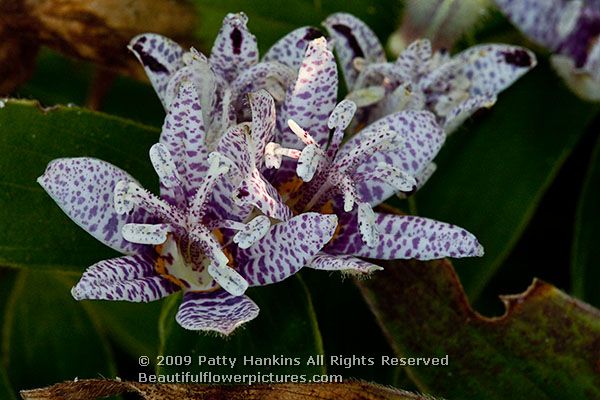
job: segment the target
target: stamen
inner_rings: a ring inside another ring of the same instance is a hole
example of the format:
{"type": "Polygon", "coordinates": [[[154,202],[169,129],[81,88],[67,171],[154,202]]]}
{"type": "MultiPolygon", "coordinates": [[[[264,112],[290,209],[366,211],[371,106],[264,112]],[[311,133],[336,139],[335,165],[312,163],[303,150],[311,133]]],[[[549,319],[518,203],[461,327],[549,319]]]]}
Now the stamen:
{"type": "Polygon", "coordinates": [[[213,152],[208,155],[209,168],[204,178],[195,194],[190,211],[195,220],[191,223],[199,222],[204,214],[204,210],[209,196],[213,193],[212,189],[216,185],[217,179],[228,172],[233,163],[230,159],[217,152],[213,152]]]}
{"type": "Polygon", "coordinates": [[[311,181],[321,161],[324,157],[323,152],[317,144],[310,144],[305,147],[302,151],[298,160],[296,171],[298,176],[305,182],[311,181]]]}
{"type": "Polygon", "coordinates": [[[136,182],[119,181],[115,187],[114,193],[115,211],[119,214],[125,214],[131,212],[135,206],[139,206],[147,211],[175,224],[181,224],[186,220],[179,211],[163,200],[155,196],[141,187],[136,182]]]}
{"type": "Polygon", "coordinates": [[[157,143],[150,148],[150,158],[153,166],[158,176],[160,181],[165,187],[170,188],[180,185],[181,181],[174,162],[169,151],[165,145],[161,143],[157,143]]]}
{"type": "Polygon", "coordinates": [[[243,227],[233,238],[233,242],[237,244],[240,248],[244,249],[248,248],[259,240],[263,238],[269,231],[271,224],[269,218],[263,215],[255,218],[243,227]]]}
{"type": "Polygon", "coordinates": [[[358,199],[358,194],[355,186],[352,180],[349,176],[345,175],[341,176],[337,175],[335,181],[337,181],[337,186],[341,191],[344,197],[344,212],[350,212],[353,208],[354,204],[359,202],[358,199]]]}
{"type": "Polygon", "coordinates": [[[294,120],[290,119],[287,121],[289,127],[304,144],[307,145],[316,144],[316,142],[309,133],[300,127],[294,120]]]}
{"type": "Polygon", "coordinates": [[[211,263],[208,268],[209,273],[225,291],[235,296],[242,296],[249,286],[247,281],[236,271],[226,265],[211,263]]]}
{"type": "Polygon", "coordinates": [[[158,245],[163,243],[167,240],[169,225],[165,224],[140,224],[130,223],[124,225],[122,229],[122,236],[128,241],[133,243],[158,245]]]}
{"type": "Polygon", "coordinates": [[[282,160],[284,156],[292,159],[296,159],[300,158],[301,152],[300,150],[285,148],[281,147],[278,143],[273,142],[269,142],[265,148],[264,159],[266,168],[272,168],[279,169],[281,166],[282,160]]]}
{"type": "Polygon", "coordinates": [[[377,226],[375,222],[376,216],[370,205],[367,203],[360,203],[358,207],[358,218],[359,230],[361,234],[363,240],[367,246],[372,247],[376,247],[379,237],[379,232],[377,226]]]}
{"type": "Polygon", "coordinates": [[[349,125],[357,109],[357,105],[352,101],[346,99],[337,104],[330,116],[328,120],[328,129],[338,129],[342,130],[346,129],[349,125]]]}
{"type": "Polygon", "coordinates": [[[390,145],[397,147],[398,143],[391,140],[396,136],[395,132],[385,129],[380,129],[362,140],[359,145],[353,148],[344,156],[338,160],[337,158],[331,166],[340,173],[350,172],[354,171],[360,164],[374,153],[390,145]]]}

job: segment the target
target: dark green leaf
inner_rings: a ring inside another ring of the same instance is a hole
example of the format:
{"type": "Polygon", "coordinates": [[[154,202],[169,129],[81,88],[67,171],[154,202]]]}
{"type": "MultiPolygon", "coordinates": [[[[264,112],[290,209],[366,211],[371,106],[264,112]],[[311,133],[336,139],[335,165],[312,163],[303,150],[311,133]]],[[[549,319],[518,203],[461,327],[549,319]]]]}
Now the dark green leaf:
{"type": "Polygon", "coordinates": [[[79,377],[112,377],[115,373],[111,355],[105,340],[97,331],[95,324],[91,321],[83,306],[70,297],[70,289],[75,280],[72,276],[47,272],[22,270],[12,291],[2,322],[2,347],[9,379],[17,390],[47,385],[57,381],[69,380],[79,377]]]}
{"type": "Polygon", "coordinates": [[[0,154],[0,219],[4,227],[0,231],[0,265],[41,269],[80,271],[99,260],[115,256],[114,252],[86,234],[67,217],[36,182],[37,177],[44,173],[47,163],[56,158],[86,156],[99,158],[119,166],[141,181],[151,191],[158,185],[148,158],[148,148],[158,140],[158,130],[117,118],[72,107],[57,107],[44,111],[37,107],[35,103],[23,101],[9,101],[0,111],[0,154]]]}
{"type": "Polygon", "coordinates": [[[573,294],[596,306],[600,306],[600,291],[598,287],[600,280],[600,246],[600,232],[598,225],[600,218],[600,138],[596,145],[579,203],[578,209],[572,258],[572,280],[573,294]]]}
{"type": "Polygon", "coordinates": [[[11,400],[16,399],[16,398],[10,386],[10,384],[6,376],[6,372],[5,372],[3,367],[0,366],[0,398],[2,399],[11,400]]]}
{"type": "Polygon", "coordinates": [[[598,106],[583,103],[563,87],[559,80],[546,64],[542,63],[512,88],[501,95],[497,104],[470,128],[456,133],[451,137],[438,158],[438,171],[417,196],[418,211],[420,215],[457,224],[473,232],[484,246],[486,253],[482,259],[457,260],[457,270],[469,296],[476,298],[515,244],[536,208],[542,195],[598,110],[598,106]]]}
{"type": "Polygon", "coordinates": [[[448,366],[409,366],[409,374],[421,390],[452,399],[539,399],[596,399],[600,397],[600,376],[598,372],[600,325],[600,312],[595,309],[568,296],[551,285],[536,280],[524,294],[503,297],[507,310],[502,317],[490,319],[481,316],[472,309],[450,263],[445,260],[431,263],[413,262],[388,263],[385,270],[372,279],[359,282],[364,295],[391,341],[397,354],[406,357],[448,357],[448,366]]]}
{"type": "MultiPolygon", "coordinates": [[[[266,373],[319,374],[323,372],[323,366],[306,364],[309,357],[323,354],[321,337],[309,294],[304,284],[299,277],[293,277],[281,283],[263,287],[251,288],[247,293],[257,304],[261,310],[258,317],[233,333],[231,337],[216,337],[185,330],[176,323],[175,316],[180,303],[180,297],[172,296],[166,301],[163,315],[161,319],[161,354],[165,356],[174,355],[191,355],[195,362],[185,370],[195,372],[210,371],[216,373],[266,373]],[[299,357],[301,365],[267,367],[244,365],[244,357],[299,357]],[[237,361],[235,368],[201,365],[196,364],[198,355],[235,357],[237,361]]],[[[183,372],[182,367],[159,367],[160,373],[183,372]]]]}

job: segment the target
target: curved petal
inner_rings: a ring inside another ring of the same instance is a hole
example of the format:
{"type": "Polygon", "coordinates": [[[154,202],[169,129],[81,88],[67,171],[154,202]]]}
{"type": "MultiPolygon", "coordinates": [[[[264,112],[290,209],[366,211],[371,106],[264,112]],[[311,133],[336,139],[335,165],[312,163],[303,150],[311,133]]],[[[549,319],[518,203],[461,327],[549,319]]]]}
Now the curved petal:
{"type": "Polygon", "coordinates": [[[156,273],[154,259],[147,255],[134,255],[104,260],[93,265],[84,272],[81,279],[72,290],[73,297],[78,300],[89,299],[112,300],[120,300],[134,302],[148,302],[158,300],[179,290],[178,286],[156,273]]]}
{"type": "Polygon", "coordinates": [[[266,145],[273,140],[276,121],[275,103],[271,95],[264,90],[249,94],[249,100],[252,112],[252,139],[254,146],[254,157],[256,166],[261,169],[266,145]]]}
{"type": "Polygon", "coordinates": [[[182,58],[184,53],[183,49],[176,43],[170,39],[158,34],[150,33],[145,33],[135,37],[130,41],[129,48],[135,55],[142,64],[147,75],[158,96],[166,109],[168,106],[166,99],[166,90],[170,77],[178,70],[184,66],[182,58]]]}
{"type": "Polygon", "coordinates": [[[259,308],[248,296],[234,296],[222,290],[206,293],[197,293],[191,292],[185,293],[182,303],[176,316],[176,321],[185,329],[191,330],[214,331],[224,335],[229,335],[237,328],[243,324],[257,317],[259,313],[259,308]]]}
{"type": "Polygon", "coordinates": [[[167,188],[161,185],[161,194],[165,197],[173,200],[178,206],[187,206],[186,199],[191,199],[195,191],[202,181],[204,175],[208,169],[208,150],[205,143],[206,137],[205,129],[200,102],[195,88],[191,82],[181,85],[178,96],[173,100],[163,126],[160,142],[166,146],[175,164],[178,173],[182,180],[185,197],[184,199],[177,199],[173,188],[167,188]]]}
{"type": "Polygon", "coordinates": [[[223,19],[223,24],[213,45],[209,59],[209,63],[214,70],[228,82],[232,82],[240,73],[258,62],[258,51],[256,37],[249,32],[247,28],[247,16],[242,13],[234,14],[230,13],[223,19]]]}
{"type": "Polygon", "coordinates": [[[495,0],[497,5],[517,27],[533,40],[546,47],[553,49],[557,47],[561,39],[561,37],[558,31],[559,22],[565,6],[568,2],[564,0],[495,0]]]}
{"type": "Polygon", "coordinates": [[[149,214],[140,209],[128,214],[121,215],[116,213],[114,206],[114,189],[119,181],[137,182],[131,176],[117,167],[103,161],[91,158],[64,158],[51,161],[44,174],[38,178],[38,182],[66,214],[78,225],[98,240],[117,251],[127,254],[137,253],[141,249],[141,245],[129,242],[124,239],[121,232],[123,226],[128,223],[150,223],[154,222],[149,214]]]}
{"type": "Polygon", "coordinates": [[[266,89],[278,102],[282,101],[288,88],[293,84],[296,77],[296,72],[287,66],[276,62],[261,62],[241,72],[231,84],[231,91],[236,96],[233,100],[234,104],[238,105],[238,109],[242,105],[246,95],[261,89],[266,89]]]}
{"type": "Polygon", "coordinates": [[[306,267],[318,270],[329,271],[339,271],[343,273],[366,275],[368,275],[377,270],[383,270],[383,268],[379,266],[349,255],[334,255],[323,253],[319,253],[314,257],[306,267]]]}
{"type": "Polygon", "coordinates": [[[407,259],[428,260],[449,257],[457,258],[479,256],[483,256],[483,248],[472,234],[460,227],[426,218],[377,213],[375,221],[376,228],[379,232],[379,244],[375,247],[369,247],[364,243],[358,230],[358,219],[355,211],[343,215],[340,222],[341,232],[324,250],[332,254],[343,254],[375,259],[407,259]]]}
{"type": "Polygon", "coordinates": [[[285,36],[275,43],[267,52],[263,57],[263,61],[274,61],[289,66],[295,71],[299,69],[305,54],[308,44],[313,40],[324,36],[322,32],[314,27],[307,26],[296,29],[285,36]]]}
{"type": "Polygon", "coordinates": [[[491,95],[496,95],[508,87],[537,64],[536,58],[534,53],[522,47],[500,44],[485,44],[472,47],[453,57],[452,61],[457,60],[460,67],[459,74],[470,81],[469,92],[470,96],[491,95]]]}
{"type": "Polygon", "coordinates": [[[332,237],[337,225],[337,217],[333,215],[324,215],[316,213],[306,213],[294,217],[287,221],[273,225],[268,234],[249,248],[238,252],[238,263],[239,271],[252,286],[259,286],[281,281],[296,273],[311,260],[332,237]]]}
{"type": "Polygon", "coordinates": [[[323,37],[312,41],[309,45],[295,84],[288,92],[281,111],[279,115],[278,126],[282,136],[280,142],[283,147],[297,148],[301,145],[296,136],[289,128],[287,123],[288,119],[293,119],[297,124],[310,133],[320,146],[324,146],[329,138],[329,132],[327,121],[336,104],[338,84],[337,69],[335,60],[332,53],[327,49],[327,42],[323,37]]]}
{"type": "MultiPolygon", "coordinates": [[[[433,114],[426,111],[414,111],[410,110],[391,114],[376,121],[365,128],[352,138],[340,149],[337,158],[341,157],[360,145],[360,142],[385,128],[396,133],[391,149],[379,151],[367,159],[365,163],[359,166],[355,172],[362,174],[374,171],[379,163],[389,164],[412,176],[420,176],[435,157],[441,148],[445,140],[445,134],[438,125],[433,114]]],[[[393,187],[381,181],[372,180],[360,182],[357,186],[362,201],[375,205],[381,203],[396,191],[393,187]]]]}
{"type": "Polygon", "coordinates": [[[323,23],[334,42],[334,46],[342,67],[346,84],[349,89],[354,89],[354,83],[358,75],[358,71],[354,67],[353,60],[356,58],[364,58],[367,64],[374,63],[385,62],[386,58],[383,48],[379,40],[372,30],[362,21],[350,14],[344,13],[336,13],[329,16],[323,23]]]}
{"type": "Polygon", "coordinates": [[[267,216],[283,221],[289,220],[293,215],[292,211],[285,203],[276,189],[264,177],[256,168],[253,168],[251,175],[243,180],[238,190],[237,196],[242,204],[251,204],[263,212],[267,216]]]}

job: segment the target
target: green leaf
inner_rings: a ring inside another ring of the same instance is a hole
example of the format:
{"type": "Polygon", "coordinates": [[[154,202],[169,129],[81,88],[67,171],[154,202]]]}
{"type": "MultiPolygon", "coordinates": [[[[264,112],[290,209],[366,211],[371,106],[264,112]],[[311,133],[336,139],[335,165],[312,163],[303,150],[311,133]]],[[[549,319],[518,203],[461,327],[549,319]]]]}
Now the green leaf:
{"type": "Polygon", "coordinates": [[[276,41],[294,29],[307,25],[318,26],[330,13],[342,11],[349,12],[358,16],[370,26],[384,43],[388,35],[396,28],[400,7],[399,2],[391,0],[374,2],[365,0],[346,1],[340,0],[317,1],[309,0],[295,0],[287,1],[283,7],[278,2],[268,1],[212,0],[192,0],[197,7],[200,21],[196,35],[202,42],[204,50],[209,51],[221,25],[223,19],[227,13],[244,12],[249,16],[248,26],[251,32],[258,37],[259,50],[263,53],[276,41]]]}
{"type": "Polygon", "coordinates": [[[44,173],[46,166],[51,160],[62,157],[95,157],[112,163],[129,172],[150,190],[156,190],[157,182],[148,157],[148,149],[159,139],[157,130],[121,119],[73,107],[57,107],[47,110],[40,109],[35,103],[26,101],[8,101],[0,111],[0,187],[0,219],[4,227],[0,231],[0,265],[41,269],[79,271],[100,260],[116,256],[118,254],[86,234],[67,217],[36,182],[37,177],[44,173]]]}
{"type": "Polygon", "coordinates": [[[138,303],[103,301],[96,301],[87,303],[87,308],[98,320],[102,326],[102,329],[123,349],[136,359],[140,356],[144,355],[154,359],[158,353],[160,344],[157,324],[160,316],[163,300],[146,303],[138,303]]]}
{"type": "Polygon", "coordinates": [[[0,366],[0,398],[2,399],[11,400],[16,399],[16,397],[12,390],[12,389],[6,375],[4,368],[0,366]]]}
{"type": "Polygon", "coordinates": [[[190,367],[168,366],[157,366],[160,373],[189,371],[196,372],[210,371],[216,373],[269,373],[318,374],[323,373],[323,367],[316,365],[306,365],[308,358],[323,354],[322,342],[309,293],[300,278],[296,276],[281,283],[248,289],[247,295],[255,301],[261,310],[257,318],[251,321],[227,338],[210,336],[192,331],[187,331],[180,327],[174,319],[181,300],[179,296],[172,296],[166,300],[160,325],[161,339],[161,356],[190,355],[194,361],[190,367]],[[264,367],[260,366],[244,365],[244,357],[300,357],[300,365],[264,367]],[[235,357],[237,361],[235,368],[203,365],[199,365],[196,361],[199,354],[210,357],[221,356],[235,357]]]}
{"type": "Polygon", "coordinates": [[[17,281],[12,290],[2,322],[2,351],[7,371],[13,386],[19,390],[47,385],[58,381],[71,380],[77,377],[112,377],[115,373],[112,357],[105,339],[97,332],[97,328],[91,320],[82,305],[70,297],[70,289],[75,280],[72,276],[47,272],[22,270],[19,274],[17,281]]]}
{"type": "Polygon", "coordinates": [[[595,147],[579,202],[576,220],[575,233],[572,256],[572,287],[574,295],[598,307],[600,306],[600,292],[597,287],[600,280],[600,249],[598,245],[600,241],[600,232],[597,227],[600,220],[600,136],[595,147]]]}
{"type": "Polygon", "coordinates": [[[503,297],[507,312],[499,318],[485,318],[473,311],[450,263],[446,261],[430,262],[402,262],[388,263],[385,271],[378,273],[374,279],[358,282],[364,295],[399,356],[408,357],[448,357],[448,366],[420,366],[408,367],[409,374],[421,390],[451,399],[560,399],[594,399],[600,397],[600,376],[597,371],[598,353],[598,339],[600,335],[600,311],[572,298],[550,285],[536,280],[524,294],[503,297]]]}
{"type": "Polygon", "coordinates": [[[475,300],[518,240],[547,188],[598,110],[598,106],[582,102],[567,90],[546,63],[542,63],[499,97],[498,103],[469,129],[465,129],[451,136],[437,159],[438,170],[417,196],[418,211],[420,215],[445,221],[464,227],[476,235],[485,248],[486,253],[483,258],[456,261],[457,270],[469,296],[475,300]]]}

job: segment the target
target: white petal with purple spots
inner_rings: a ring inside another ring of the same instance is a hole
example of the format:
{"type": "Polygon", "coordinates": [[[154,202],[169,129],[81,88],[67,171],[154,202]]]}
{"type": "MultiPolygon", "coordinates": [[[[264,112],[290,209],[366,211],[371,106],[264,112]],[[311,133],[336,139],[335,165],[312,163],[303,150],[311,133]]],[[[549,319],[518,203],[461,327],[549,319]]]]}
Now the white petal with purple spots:
{"type": "Polygon", "coordinates": [[[294,274],[309,262],[331,238],[336,228],[337,220],[336,215],[324,215],[316,213],[306,213],[297,216],[287,221],[273,225],[267,235],[249,248],[244,250],[240,250],[238,255],[239,261],[238,265],[240,273],[244,276],[251,286],[263,285],[278,282],[294,274]]]}
{"type": "Polygon", "coordinates": [[[271,47],[263,57],[263,61],[274,61],[286,65],[296,71],[299,69],[305,54],[308,44],[313,40],[324,36],[322,32],[315,28],[306,26],[299,28],[291,32],[282,38],[271,47]]]}
{"type": "Polygon", "coordinates": [[[318,270],[327,271],[339,271],[343,273],[366,275],[368,275],[377,270],[383,270],[383,268],[379,266],[352,256],[344,255],[332,255],[324,253],[319,253],[314,257],[306,267],[318,270]]]}
{"type": "Polygon", "coordinates": [[[145,211],[139,209],[130,214],[120,215],[114,209],[114,189],[118,182],[124,180],[134,182],[135,180],[127,173],[109,163],[91,158],[64,158],[52,161],[48,166],[44,174],[38,178],[38,182],[66,214],[77,224],[98,240],[110,247],[122,253],[130,254],[135,253],[140,249],[140,245],[132,243],[124,239],[121,232],[124,225],[131,222],[140,223],[149,222],[151,219],[145,211]]]}
{"type": "Polygon", "coordinates": [[[120,300],[134,302],[146,302],[158,300],[179,290],[180,288],[156,273],[154,259],[148,255],[134,255],[104,260],[93,265],[86,270],[77,284],[72,290],[73,297],[78,300],[89,299],[112,300],[120,300]]]}
{"type": "Polygon", "coordinates": [[[192,330],[213,331],[227,336],[244,323],[254,319],[259,315],[259,307],[247,296],[234,296],[223,290],[218,291],[207,293],[197,293],[191,292],[185,293],[182,303],[179,308],[176,318],[177,322],[185,329],[192,330]]]}

